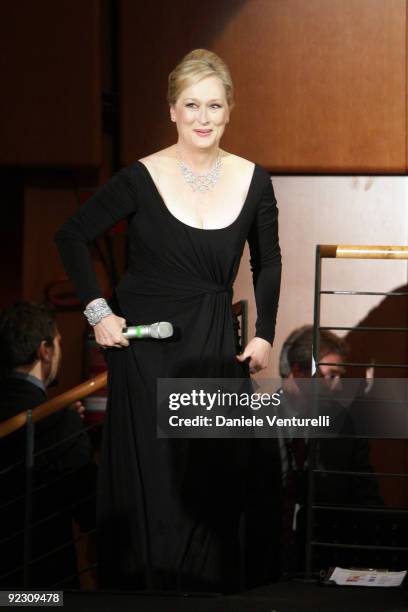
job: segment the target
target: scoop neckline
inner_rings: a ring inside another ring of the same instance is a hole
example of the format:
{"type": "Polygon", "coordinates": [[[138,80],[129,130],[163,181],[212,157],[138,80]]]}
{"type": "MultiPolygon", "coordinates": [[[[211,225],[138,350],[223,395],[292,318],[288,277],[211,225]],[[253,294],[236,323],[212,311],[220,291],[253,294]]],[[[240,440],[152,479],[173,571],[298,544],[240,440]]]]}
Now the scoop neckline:
{"type": "Polygon", "coordinates": [[[201,232],[218,232],[227,230],[233,227],[238,222],[242,215],[249,199],[253,186],[257,165],[255,162],[247,193],[241,208],[237,216],[229,225],[219,228],[201,228],[187,224],[174,215],[167,206],[150,172],[145,164],[139,160],[135,163],[137,163],[143,167],[162,205],[169,217],[173,219],[176,222],[187,228],[201,232]]]}

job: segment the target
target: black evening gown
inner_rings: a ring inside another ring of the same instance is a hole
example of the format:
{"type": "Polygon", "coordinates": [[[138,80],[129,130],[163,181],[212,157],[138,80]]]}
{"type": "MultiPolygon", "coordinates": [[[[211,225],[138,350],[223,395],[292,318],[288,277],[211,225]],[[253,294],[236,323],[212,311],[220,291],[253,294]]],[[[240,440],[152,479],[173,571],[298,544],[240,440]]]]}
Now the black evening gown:
{"type": "Polygon", "coordinates": [[[248,440],[194,439],[156,439],[156,378],[161,377],[248,377],[248,366],[238,362],[232,308],[232,290],[246,239],[249,243],[257,309],[256,335],[273,342],[280,283],[280,252],[278,240],[277,207],[269,175],[262,167],[255,165],[247,197],[237,218],[226,228],[205,230],[190,226],[177,219],[166,206],[147,168],[140,162],[136,162],[115,175],[60,228],[55,237],[62,260],[84,306],[100,295],[87,244],[122,219],[128,219],[129,245],[128,267],[112,296],[112,310],[125,318],[128,325],[166,320],[173,323],[177,334],[169,341],[131,341],[129,347],[106,349],[109,393],[99,473],[98,518],[99,540],[98,560],[102,586],[114,588],[229,591],[239,589],[242,566],[238,533],[240,516],[244,507],[250,449],[248,440]]]}

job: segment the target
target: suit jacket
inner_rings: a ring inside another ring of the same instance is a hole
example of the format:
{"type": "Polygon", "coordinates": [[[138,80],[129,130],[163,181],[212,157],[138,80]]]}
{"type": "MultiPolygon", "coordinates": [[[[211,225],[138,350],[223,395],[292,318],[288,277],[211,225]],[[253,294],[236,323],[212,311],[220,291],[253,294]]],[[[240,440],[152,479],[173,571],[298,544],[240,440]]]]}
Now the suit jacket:
{"type": "MultiPolygon", "coordinates": [[[[32,586],[49,586],[77,572],[75,546],[68,543],[72,536],[72,519],[76,520],[83,532],[95,528],[95,506],[96,466],[92,459],[92,450],[88,436],[84,430],[81,418],[74,410],[66,408],[35,424],[35,464],[33,474],[33,496],[32,559],[45,555],[52,549],[63,547],[32,565],[32,586]]],[[[25,428],[0,440],[0,539],[12,538],[0,544],[0,574],[10,571],[17,566],[21,566],[23,556],[23,535],[25,476],[24,460],[25,454],[25,428]]],[[[28,380],[6,377],[1,380],[0,420],[4,421],[24,410],[32,409],[47,400],[46,393],[28,380]]],[[[0,580],[2,586],[21,586],[21,569],[0,580]]],[[[79,586],[75,578],[64,584],[64,588],[79,586]]]]}

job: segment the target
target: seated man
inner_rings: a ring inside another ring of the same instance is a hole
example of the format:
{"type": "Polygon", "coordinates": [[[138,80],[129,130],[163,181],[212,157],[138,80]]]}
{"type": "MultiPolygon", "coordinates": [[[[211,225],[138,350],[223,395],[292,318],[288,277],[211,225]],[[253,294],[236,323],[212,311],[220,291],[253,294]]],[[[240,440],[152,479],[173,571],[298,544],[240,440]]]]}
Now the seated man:
{"type": "MultiPolygon", "coordinates": [[[[307,457],[310,444],[302,438],[280,438],[281,471],[283,488],[282,537],[282,569],[288,573],[302,569],[304,556],[305,538],[305,506],[307,495],[307,457]]],[[[304,381],[311,378],[313,329],[309,324],[291,332],[283,345],[280,356],[280,374],[282,379],[281,400],[280,410],[289,408],[301,414],[310,400],[306,395],[304,381]]],[[[315,475],[315,504],[354,506],[382,505],[376,479],[372,477],[322,473],[315,475]]],[[[369,445],[366,439],[346,437],[316,439],[316,468],[326,470],[372,472],[369,460],[369,445]]],[[[320,351],[319,360],[333,364],[319,366],[316,376],[323,377],[329,390],[334,390],[340,386],[340,378],[346,373],[342,364],[347,358],[347,346],[343,340],[330,331],[321,330],[320,335],[320,351]]],[[[358,520],[361,515],[366,523],[367,517],[364,513],[340,512],[321,510],[315,514],[318,540],[331,541],[335,538],[347,543],[347,531],[352,518],[358,520]]],[[[340,561],[335,548],[314,549],[316,563],[320,569],[340,561]]],[[[331,407],[343,424],[341,431],[351,431],[351,426],[347,411],[334,401],[325,403],[326,413],[331,407]]]]}
{"type": "MultiPolygon", "coordinates": [[[[31,587],[49,587],[69,576],[70,580],[61,584],[65,588],[78,586],[75,546],[70,541],[72,537],[72,518],[76,521],[83,532],[91,530],[95,527],[95,504],[96,466],[92,459],[90,443],[79,413],[71,408],[64,408],[35,424],[33,487],[31,587]]],[[[21,302],[0,314],[0,364],[1,372],[0,421],[6,420],[25,410],[33,409],[47,400],[47,387],[55,381],[61,361],[61,337],[57,328],[53,312],[45,306],[21,302]]],[[[1,587],[21,587],[22,579],[25,477],[25,455],[26,429],[23,428],[0,439],[0,583],[1,587]]]]}

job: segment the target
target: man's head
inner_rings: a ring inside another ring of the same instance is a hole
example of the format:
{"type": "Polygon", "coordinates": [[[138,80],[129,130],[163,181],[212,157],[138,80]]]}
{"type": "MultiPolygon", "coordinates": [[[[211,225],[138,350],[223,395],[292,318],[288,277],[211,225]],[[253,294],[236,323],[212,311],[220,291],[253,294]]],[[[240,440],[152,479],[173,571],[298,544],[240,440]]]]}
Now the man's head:
{"type": "Polygon", "coordinates": [[[0,313],[0,366],[2,371],[18,370],[32,374],[43,381],[46,387],[56,378],[61,358],[60,335],[56,325],[54,312],[47,306],[21,301],[0,313]]]}
{"type": "MultiPolygon", "coordinates": [[[[313,326],[309,325],[305,325],[292,331],[284,343],[281,350],[279,366],[280,370],[280,375],[282,379],[294,378],[304,378],[311,377],[312,371],[312,355],[313,333],[313,326]]],[[[345,361],[348,351],[346,341],[329,331],[323,329],[320,333],[319,345],[320,343],[319,361],[329,362],[335,365],[323,365],[319,366],[318,376],[321,376],[334,383],[344,374],[344,367],[339,364],[345,361]]]]}

